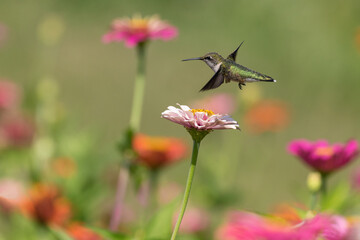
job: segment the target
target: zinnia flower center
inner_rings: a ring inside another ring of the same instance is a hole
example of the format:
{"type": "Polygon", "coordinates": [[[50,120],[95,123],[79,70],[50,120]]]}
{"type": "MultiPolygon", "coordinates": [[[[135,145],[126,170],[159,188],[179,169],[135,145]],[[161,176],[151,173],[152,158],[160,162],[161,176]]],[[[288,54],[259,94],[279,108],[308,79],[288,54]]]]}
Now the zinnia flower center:
{"type": "Polygon", "coordinates": [[[329,147],[320,147],[315,150],[315,154],[319,156],[328,157],[329,157],[334,154],[334,150],[333,147],[327,146],[329,147]]]}
{"type": "Polygon", "coordinates": [[[203,112],[207,114],[209,116],[214,115],[214,112],[210,110],[200,109],[191,109],[191,112],[195,115],[196,112],[203,112]]]}
{"type": "Polygon", "coordinates": [[[147,29],[148,24],[149,20],[148,19],[138,18],[134,18],[130,20],[130,25],[132,29],[137,30],[143,30],[147,29]]]}

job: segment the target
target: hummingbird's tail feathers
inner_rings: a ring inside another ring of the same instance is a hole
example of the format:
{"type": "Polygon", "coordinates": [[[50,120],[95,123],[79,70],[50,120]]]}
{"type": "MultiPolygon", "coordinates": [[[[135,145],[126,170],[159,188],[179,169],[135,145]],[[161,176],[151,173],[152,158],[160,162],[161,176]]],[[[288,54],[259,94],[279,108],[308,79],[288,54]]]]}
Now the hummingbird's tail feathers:
{"type": "Polygon", "coordinates": [[[221,73],[221,67],[214,75],[206,84],[200,91],[204,91],[216,88],[223,84],[224,82],[224,77],[221,73]]]}
{"type": "Polygon", "coordinates": [[[262,79],[258,81],[269,82],[276,82],[276,80],[271,78],[269,79],[262,79]]]}

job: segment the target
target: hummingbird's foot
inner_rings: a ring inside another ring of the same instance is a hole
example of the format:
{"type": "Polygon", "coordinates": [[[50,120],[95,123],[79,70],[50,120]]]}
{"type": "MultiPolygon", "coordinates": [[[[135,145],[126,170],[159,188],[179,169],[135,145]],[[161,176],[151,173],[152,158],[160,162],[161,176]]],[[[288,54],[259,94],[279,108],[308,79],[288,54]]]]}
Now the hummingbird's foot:
{"type": "Polygon", "coordinates": [[[245,86],[247,85],[244,83],[239,83],[238,85],[241,91],[242,89],[242,85],[245,86]]]}

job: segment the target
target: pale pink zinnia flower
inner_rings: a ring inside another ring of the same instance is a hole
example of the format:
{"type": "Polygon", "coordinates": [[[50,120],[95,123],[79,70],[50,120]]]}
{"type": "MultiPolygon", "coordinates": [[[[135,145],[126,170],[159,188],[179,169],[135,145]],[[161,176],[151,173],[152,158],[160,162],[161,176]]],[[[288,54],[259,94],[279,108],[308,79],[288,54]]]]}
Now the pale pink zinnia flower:
{"type": "Polygon", "coordinates": [[[140,43],[145,42],[148,40],[162,39],[163,40],[170,40],[175,37],[176,37],[178,33],[176,28],[161,20],[157,16],[153,16],[149,18],[143,18],[140,16],[135,16],[132,18],[125,18],[119,19],[115,19],[111,25],[111,29],[108,33],[104,35],[102,41],[105,43],[124,41],[127,47],[133,47],[140,43]]]}
{"type": "Polygon", "coordinates": [[[329,173],[339,169],[350,162],[355,159],[359,152],[358,146],[358,142],[355,140],[351,140],[344,144],[337,143],[330,145],[326,140],[320,140],[315,142],[311,142],[307,140],[296,140],[291,142],[288,146],[288,151],[292,154],[298,157],[315,170],[324,173],[329,173]]]}
{"type": "Polygon", "coordinates": [[[162,117],[171,121],[178,124],[182,125],[188,129],[203,130],[226,129],[239,129],[238,123],[228,115],[216,114],[210,110],[198,109],[192,109],[185,105],[176,104],[181,108],[172,107],[174,106],[169,106],[167,110],[162,113],[162,117]]]}

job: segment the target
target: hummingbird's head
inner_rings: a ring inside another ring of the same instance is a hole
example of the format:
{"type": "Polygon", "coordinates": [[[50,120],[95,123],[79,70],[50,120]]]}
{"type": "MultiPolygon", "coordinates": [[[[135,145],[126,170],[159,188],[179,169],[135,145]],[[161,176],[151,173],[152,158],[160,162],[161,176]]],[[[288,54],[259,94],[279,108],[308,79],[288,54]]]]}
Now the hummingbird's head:
{"type": "Polygon", "coordinates": [[[201,57],[188,59],[184,59],[183,61],[197,60],[201,60],[203,61],[215,72],[219,69],[220,65],[223,61],[224,60],[220,54],[214,52],[210,52],[201,57]]]}

